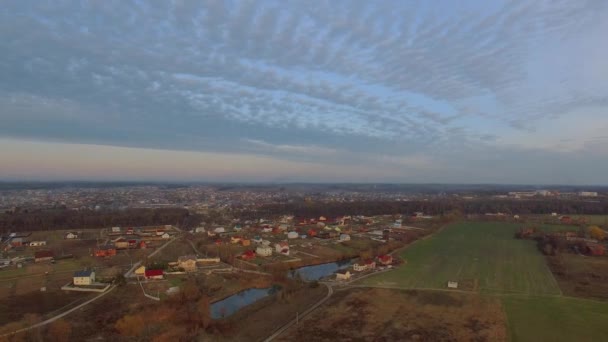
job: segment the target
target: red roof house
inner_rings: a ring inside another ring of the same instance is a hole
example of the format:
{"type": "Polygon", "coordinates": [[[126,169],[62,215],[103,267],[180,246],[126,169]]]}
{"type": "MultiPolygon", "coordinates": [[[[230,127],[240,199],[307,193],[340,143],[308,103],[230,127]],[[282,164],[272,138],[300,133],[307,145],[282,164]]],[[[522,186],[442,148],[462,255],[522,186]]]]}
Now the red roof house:
{"type": "Polygon", "coordinates": [[[256,256],[255,252],[251,250],[246,250],[241,256],[242,259],[245,260],[250,260],[255,258],[256,256]]]}
{"type": "Polygon", "coordinates": [[[586,247],[590,255],[597,256],[601,256],[605,255],[605,249],[604,245],[601,244],[587,243],[586,247]]]}
{"type": "Polygon", "coordinates": [[[164,271],[161,269],[157,270],[146,270],[145,273],[145,278],[148,279],[163,279],[164,275],[164,271]]]}
{"type": "Polygon", "coordinates": [[[39,262],[52,260],[54,258],[54,254],[53,251],[49,251],[48,250],[44,251],[36,251],[35,254],[35,262],[39,262]]]}
{"type": "Polygon", "coordinates": [[[383,256],[379,256],[378,259],[382,265],[388,265],[392,264],[393,260],[393,257],[390,255],[381,255],[383,256]]]}

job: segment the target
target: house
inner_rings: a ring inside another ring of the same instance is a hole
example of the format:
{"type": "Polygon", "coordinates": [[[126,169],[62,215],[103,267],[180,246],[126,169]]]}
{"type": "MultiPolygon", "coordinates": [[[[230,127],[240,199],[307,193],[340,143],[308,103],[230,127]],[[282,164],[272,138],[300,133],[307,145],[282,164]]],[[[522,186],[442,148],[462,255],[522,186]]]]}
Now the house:
{"type": "Polygon", "coordinates": [[[250,246],[251,244],[251,240],[247,239],[242,239],[241,241],[241,245],[244,246],[250,246]]]}
{"type": "Polygon", "coordinates": [[[266,227],[262,228],[262,231],[266,233],[269,233],[273,231],[273,228],[271,227],[266,227]]]}
{"type": "Polygon", "coordinates": [[[241,242],[242,238],[239,236],[232,236],[231,239],[231,243],[236,244],[241,242]]]}
{"type": "Polygon", "coordinates": [[[169,234],[165,232],[165,234],[164,232],[161,236],[162,239],[170,239],[171,237],[169,234]]]}
{"type": "Polygon", "coordinates": [[[138,267],[134,272],[136,276],[143,276],[145,275],[146,267],[142,265],[143,266],[138,267]]]}
{"type": "Polygon", "coordinates": [[[30,248],[31,247],[35,247],[46,246],[47,244],[47,242],[45,241],[33,241],[29,243],[30,248]]]}
{"type": "Polygon", "coordinates": [[[276,244],[275,245],[275,249],[277,253],[284,255],[289,255],[289,246],[287,242],[285,241],[283,241],[276,244]]]}
{"type": "Polygon", "coordinates": [[[34,255],[35,261],[35,262],[39,262],[48,261],[52,260],[54,258],[54,254],[53,251],[46,250],[44,251],[39,251],[35,252],[35,257],[34,255]]]}
{"type": "Polygon", "coordinates": [[[273,251],[271,247],[269,246],[258,246],[256,249],[256,254],[263,257],[271,256],[273,251]]]}
{"type": "Polygon", "coordinates": [[[226,232],[224,227],[218,227],[214,229],[214,232],[217,234],[225,233],[226,232]]]}
{"type": "Polygon", "coordinates": [[[257,244],[261,244],[263,240],[262,239],[260,236],[256,236],[253,238],[253,242],[257,244]]]}
{"type": "Polygon", "coordinates": [[[351,273],[347,270],[345,271],[340,271],[336,272],[336,280],[340,280],[345,281],[350,279],[351,277],[351,273]]]}
{"type": "Polygon", "coordinates": [[[595,243],[586,243],[585,246],[588,253],[589,254],[595,256],[601,256],[605,255],[605,246],[601,244],[595,243]]]}
{"type": "Polygon", "coordinates": [[[129,243],[128,240],[122,237],[119,238],[114,240],[114,245],[116,249],[126,249],[129,247],[129,243]]]}
{"type": "Polygon", "coordinates": [[[320,216],[318,220],[319,221],[327,221],[327,218],[323,216],[320,216]]]}
{"type": "Polygon", "coordinates": [[[283,231],[287,231],[289,227],[287,224],[280,224],[278,227],[279,230],[283,231]]]}
{"type": "Polygon", "coordinates": [[[163,236],[165,233],[166,232],[162,229],[157,229],[155,232],[156,236],[163,236]]]}
{"type": "Polygon", "coordinates": [[[134,234],[134,230],[133,228],[129,228],[126,230],[126,234],[128,235],[132,235],[134,234]]]}
{"type": "Polygon", "coordinates": [[[255,252],[251,250],[246,250],[248,251],[243,252],[241,256],[242,259],[245,260],[250,260],[255,259],[256,255],[256,253],[255,252]]]}
{"type": "Polygon", "coordinates": [[[162,269],[158,269],[156,270],[145,270],[145,272],[144,274],[146,279],[151,280],[156,280],[163,279],[164,277],[164,272],[162,269]]]}
{"type": "Polygon", "coordinates": [[[196,256],[192,255],[188,255],[186,256],[180,256],[178,259],[178,266],[179,268],[183,268],[186,272],[195,272],[196,270],[196,263],[197,261],[196,256]]]}
{"type": "Polygon", "coordinates": [[[378,257],[379,262],[383,265],[391,265],[393,262],[393,257],[390,255],[383,255],[378,257]]]}
{"type": "Polygon", "coordinates": [[[119,227],[112,227],[111,230],[112,233],[119,233],[121,232],[121,228],[119,227]]]}
{"type": "Polygon", "coordinates": [[[572,218],[568,216],[563,216],[559,218],[560,222],[566,224],[571,224],[572,222],[572,218]]]}
{"type": "Polygon", "coordinates": [[[293,231],[292,231],[287,234],[288,239],[295,239],[299,237],[299,234],[297,232],[293,231]]]}
{"type": "Polygon", "coordinates": [[[74,232],[69,232],[65,234],[64,238],[67,239],[78,239],[78,233],[74,232]]]}
{"type": "Polygon", "coordinates": [[[100,257],[108,257],[115,256],[117,252],[115,247],[111,245],[104,245],[95,250],[95,256],[100,257]]]}
{"type": "Polygon", "coordinates": [[[313,229],[309,229],[307,233],[309,235],[307,236],[313,237],[317,236],[317,232],[313,229]]]}
{"type": "Polygon", "coordinates": [[[234,231],[236,232],[240,232],[242,230],[242,226],[239,225],[235,225],[233,228],[234,231]]]}
{"type": "Polygon", "coordinates": [[[212,231],[207,231],[207,235],[210,237],[212,237],[216,236],[216,233],[212,231]]]}
{"type": "Polygon", "coordinates": [[[198,227],[194,229],[194,233],[205,233],[206,231],[204,227],[198,227]]]}
{"type": "Polygon", "coordinates": [[[81,271],[78,271],[74,273],[73,278],[73,284],[76,286],[82,286],[91,285],[96,282],[95,281],[95,272],[91,270],[85,270],[81,271]]]}
{"type": "Polygon", "coordinates": [[[23,238],[19,237],[13,237],[10,241],[10,245],[13,247],[20,247],[24,245],[25,244],[25,240],[23,238]]]}
{"type": "Polygon", "coordinates": [[[350,235],[346,234],[341,234],[339,237],[339,241],[341,242],[350,241],[351,239],[350,235]]]}
{"type": "Polygon", "coordinates": [[[457,289],[458,287],[458,282],[454,281],[448,281],[447,286],[448,288],[457,289]]]}

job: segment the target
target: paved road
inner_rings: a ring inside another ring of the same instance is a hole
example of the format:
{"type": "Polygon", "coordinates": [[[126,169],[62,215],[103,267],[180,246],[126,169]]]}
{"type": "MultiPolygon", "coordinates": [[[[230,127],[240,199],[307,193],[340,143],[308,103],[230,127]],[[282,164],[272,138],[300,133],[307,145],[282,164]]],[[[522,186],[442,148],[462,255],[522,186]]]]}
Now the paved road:
{"type": "Polygon", "coordinates": [[[304,318],[328,300],[332,296],[334,292],[333,287],[325,283],[323,283],[328,289],[328,294],[318,302],[301,314],[296,318],[286,324],[273,334],[266,339],[265,342],[269,342],[273,340],[277,337],[282,333],[300,321],[299,320],[304,318]]]}
{"type": "Polygon", "coordinates": [[[13,332],[2,335],[0,337],[3,337],[27,331],[33,329],[38,328],[51,323],[91,303],[106,295],[113,290],[116,286],[112,285],[108,291],[104,292],[93,298],[73,308],[46,320],[28,327],[21,329],[17,330],[13,332]]]}

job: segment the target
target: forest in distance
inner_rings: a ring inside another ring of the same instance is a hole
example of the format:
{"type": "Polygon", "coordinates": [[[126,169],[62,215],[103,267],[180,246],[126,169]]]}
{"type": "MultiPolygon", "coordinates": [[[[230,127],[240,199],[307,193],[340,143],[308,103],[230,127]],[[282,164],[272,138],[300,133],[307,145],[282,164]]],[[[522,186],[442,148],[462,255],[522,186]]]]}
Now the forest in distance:
{"type": "MultiPolygon", "coordinates": [[[[554,212],[564,215],[597,215],[608,214],[608,201],[557,200],[531,200],[442,200],[420,201],[373,201],[335,202],[304,202],[269,204],[252,207],[235,206],[228,210],[231,217],[246,220],[275,217],[281,215],[293,215],[299,218],[310,218],[322,216],[331,217],[346,215],[363,215],[367,216],[397,214],[410,214],[416,212],[423,212],[429,215],[441,215],[454,211],[467,215],[491,213],[520,214],[549,214],[554,212]]],[[[210,210],[206,215],[194,214],[183,208],[160,208],[156,209],[136,208],[117,210],[72,210],[64,208],[54,208],[0,213],[0,231],[20,232],[38,230],[83,229],[117,226],[142,226],[172,224],[188,230],[204,222],[215,222],[220,214],[217,210],[210,210]]]]}

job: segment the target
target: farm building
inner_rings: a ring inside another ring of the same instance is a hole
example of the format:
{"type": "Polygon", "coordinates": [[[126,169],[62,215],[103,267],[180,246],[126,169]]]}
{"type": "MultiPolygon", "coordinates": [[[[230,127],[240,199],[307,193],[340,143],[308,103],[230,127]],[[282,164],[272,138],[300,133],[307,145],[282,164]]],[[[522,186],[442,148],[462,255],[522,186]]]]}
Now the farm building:
{"type": "Polygon", "coordinates": [[[111,245],[104,245],[95,250],[95,256],[100,257],[108,257],[115,256],[117,252],[115,247],[111,245]]]}
{"type": "Polygon", "coordinates": [[[273,251],[271,247],[267,246],[258,246],[256,249],[256,254],[264,257],[271,256],[273,251]]]}
{"type": "Polygon", "coordinates": [[[360,272],[368,270],[372,270],[376,268],[376,262],[371,259],[368,259],[364,261],[359,263],[354,264],[353,267],[354,271],[356,271],[360,272]]]}
{"type": "Polygon", "coordinates": [[[159,280],[164,278],[164,272],[162,269],[159,269],[155,270],[145,270],[145,272],[144,274],[146,279],[151,280],[159,280]]]}
{"type": "Polygon", "coordinates": [[[95,272],[91,270],[85,270],[81,271],[78,271],[74,273],[73,278],[73,284],[77,286],[88,285],[95,283],[95,272]]]}
{"type": "Polygon", "coordinates": [[[277,253],[284,255],[289,255],[290,251],[289,250],[289,246],[287,242],[283,241],[276,244],[275,245],[275,249],[277,253]]]}
{"type": "Polygon", "coordinates": [[[78,233],[74,232],[69,232],[64,235],[65,240],[66,239],[78,239],[78,233]]]}
{"type": "Polygon", "coordinates": [[[347,270],[345,271],[340,271],[336,272],[336,280],[344,280],[342,281],[349,280],[351,277],[351,273],[347,270]]]}
{"type": "Polygon", "coordinates": [[[31,247],[35,247],[46,246],[47,244],[47,242],[45,241],[33,241],[29,243],[30,248],[31,247]]]}
{"type": "Polygon", "coordinates": [[[48,261],[52,260],[54,258],[54,254],[53,251],[51,251],[45,250],[47,251],[39,251],[35,252],[35,257],[34,255],[35,261],[35,262],[39,262],[48,261]]]}
{"type": "Polygon", "coordinates": [[[180,256],[178,259],[178,267],[182,268],[187,272],[192,272],[196,271],[196,265],[197,259],[196,261],[196,256],[192,255],[188,255],[186,256],[180,256]]]}

